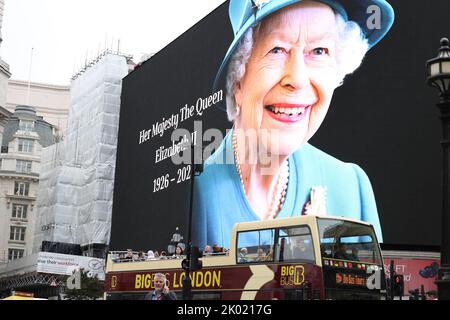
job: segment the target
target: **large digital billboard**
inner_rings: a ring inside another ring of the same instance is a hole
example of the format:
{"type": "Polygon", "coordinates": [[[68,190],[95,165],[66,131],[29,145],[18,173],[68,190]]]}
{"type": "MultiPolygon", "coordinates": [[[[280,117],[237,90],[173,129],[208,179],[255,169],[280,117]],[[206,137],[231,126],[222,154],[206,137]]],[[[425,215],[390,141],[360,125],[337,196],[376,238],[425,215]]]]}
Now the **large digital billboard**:
{"type": "Polygon", "coordinates": [[[237,222],[273,219],[305,214],[322,214],[347,216],[372,223],[384,243],[422,245],[438,245],[440,237],[441,183],[440,124],[434,104],[438,94],[425,84],[425,60],[436,56],[440,38],[448,35],[450,23],[446,16],[450,6],[446,0],[436,0],[428,4],[396,0],[386,1],[270,1],[227,1],[197,24],[126,77],[123,81],[110,249],[165,250],[177,228],[186,239],[189,217],[192,175],[190,140],[194,140],[196,147],[195,162],[204,162],[203,172],[195,176],[192,239],[196,245],[216,244],[228,248],[232,225],[237,222]]]}

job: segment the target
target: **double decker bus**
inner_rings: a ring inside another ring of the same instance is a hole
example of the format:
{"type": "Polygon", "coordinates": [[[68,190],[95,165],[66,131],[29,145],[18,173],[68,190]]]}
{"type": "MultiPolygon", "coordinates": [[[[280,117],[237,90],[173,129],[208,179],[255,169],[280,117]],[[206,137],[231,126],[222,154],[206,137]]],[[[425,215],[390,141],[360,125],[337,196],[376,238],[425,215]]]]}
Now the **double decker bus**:
{"type": "MultiPolygon", "coordinates": [[[[356,220],[340,217],[299,216],[292,218],[240,223],[234,226],[229,250],[223,254],[211,254],[202,256],[203,269],[190,272],[193,299],[262,299],[266,300],[275,299],[303,300],[316,299],[382,299],[386,290],[386,281],[380,247],[372,225],[356,220]]],[[[181,259],[150,259],[143,261],[120,262],[117,258],[117,252],[112,252],[108,255],[105,284],[105,299],[143,299],[146,293],[154,289],[153,277],[157,272],[166,274],[170,290],[182,298],[182,282],[187,273],[181,267],[181,259]]]]}

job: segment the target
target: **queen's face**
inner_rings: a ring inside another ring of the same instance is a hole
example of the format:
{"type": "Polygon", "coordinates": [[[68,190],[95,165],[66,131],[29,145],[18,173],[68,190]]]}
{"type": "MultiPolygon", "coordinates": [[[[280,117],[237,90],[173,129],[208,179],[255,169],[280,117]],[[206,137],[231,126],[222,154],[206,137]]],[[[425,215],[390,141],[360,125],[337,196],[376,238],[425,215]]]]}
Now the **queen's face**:
{"type": "Polygon", "coordinates": [[[255,129],[263,146],[272,154],[289,155],[310,139],[322,123],[329,107],[333,93],[339,82],[337,72],[336,58],[337,26],[335,15],[331,8],[323,4],[310,1],[305,1],[287,7],[271,15],[263,21],[254,39],[254,46],[243,78],[237,86],[235,95],[237,104],[241,107],[241,113],[235,125],[240,129],[255,129]],[[269,132],[270,139],[261,139],[262,130],[269,132]]]}

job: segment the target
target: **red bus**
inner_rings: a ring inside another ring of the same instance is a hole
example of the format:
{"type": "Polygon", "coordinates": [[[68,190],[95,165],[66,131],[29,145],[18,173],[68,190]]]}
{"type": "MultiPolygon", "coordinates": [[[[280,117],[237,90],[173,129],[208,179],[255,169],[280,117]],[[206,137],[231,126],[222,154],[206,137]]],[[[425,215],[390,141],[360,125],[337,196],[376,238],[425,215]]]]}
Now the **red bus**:
{"type": "MultiPolygon", "coordinates": [[[[386,291],[386,283],[380,247],[372,225],[356,220],[340,217],[299,216],[293,218],[241,223],[234,225],[230,247],[225,255],[206,255],[202,258],[203,269],[189,273],[192,283],[193,299],[293,299],[298,300],[321,299],[381,299],[386,291]]],[[[165,273],[169,282],[169,288],[181,298],[182,288],[182,281],[186,273],[181,267],[181,259],[150,259],[143,261],[122,262],[117,259],[119,252],[111,252],[108,256],[105,284],[105,299],[143,299],[146,293],[153,290],[153,275],[157,273],[165,273]]]]}

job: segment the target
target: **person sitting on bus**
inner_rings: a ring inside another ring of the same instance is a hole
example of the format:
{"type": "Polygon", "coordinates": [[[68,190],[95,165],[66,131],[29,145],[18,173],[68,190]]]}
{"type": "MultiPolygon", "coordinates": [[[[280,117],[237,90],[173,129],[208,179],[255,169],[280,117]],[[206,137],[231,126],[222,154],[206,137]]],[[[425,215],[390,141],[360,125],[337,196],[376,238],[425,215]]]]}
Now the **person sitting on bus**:
{"type": "Polygon", "coordinates": [[[306,243],[305,241],[300,239],[296,242],[295,237],[293,237],[291,245],[292,246],[291,257],[289,257],[293,260],[314,260],[314,254],[311,243],[310,242],[306,243]]]}
{"type": "Polygon", "coordinates": [[[150,260],[155,259],[155,253],[151,250],[150,249],[147,253],[147,260],[150,260]]]}
{"type": "Polygon", "coordinates": [[[145,261],[146,259],[144,251],[139,251],[137,260],[140,261],[145,261]]]}
{"type": "Polygon", "coordinates": [[[214,244],[213,249],[213,250],[212,254],[215,255],[223,255],[227,253],[225,251],[224,253],[224,249],[223,247],[219,247],[219,245],[218,244],[214,244]]]}
{"type": "Polygon", "coordinates": [[[112,262],[115,262],[113,263],[119,262],[120,258],[118,254],[113,254],[112,257],[112,262]]]}
{"type": "Polygon", "coordinates": [[[258,248],[257,253],[256,261],[258,262],[262,261],[266,261],[266,256],[263,248],[258,248]]]}
{"type": "Polygon", "coordinates": [[[133,250],[131,249],[127,249],[127,253],[124,259],[125,262],[129,262],[134,260],[133,250]]]}
{"type": "Polygon", "coordinates": [[[125,254],[123,253],[119,253],[118,258],[113,262],[123,262],[125,258],[125,254]]]}
{"type": "Polygon", "coordinates": [[[153,282],[155,289],[151,292],[145,295],[144,300],[177,300],[177,297],[175,293],[169,291],[169,288],[167,284],[167,280],[165,274],[160,273],[156,273],[153,278],[153,282]]]}
{"type": "Polygon", "coordinates": [[[240,249],[238,262],[240,263],[244,263],[248,262],[247,256],[248,252],[248,249],[245,247],[244,247],[240,249]]]}
{"type": "Polygon", "coordinates": [[[322,256],[322,257],[327,258],[332,258],[331,250],[328,246],[328,249],[325,245],[321,245],[320,248],[322,256]]]}
{"type": "Polygon", "coordinates": [[[206,245],[203,253],[205,255],[211,255],[212,253],[212,249],[210,245],[206,245]]]}
{"type": "Polygon", "coordinates": [[[177,259],[182,259],[183,257],[183,249],[179,246],[177,244],[175,251],[175,252],[172,256],[172,258],[177,259]]]}
{"type": "Polygon", "coordinates": [[[265,261],[273,261],[273,247],[271,247],[266,254],[265,261]]]}
{"type": "Polygon", "coordinates": [[[161,251],[160,255],[160,259],[167,259],[167,255],[165,251],[163,251],[165,250],[161,251]]]}
{"type": "Polygon", "coordinates": [[[347,260],[351,260],[348,254],[347,253],[347,247],[345,244],[341,243],[339,243],[336,247],[334,254],[334,258],[336,259],[347,260]]]}

